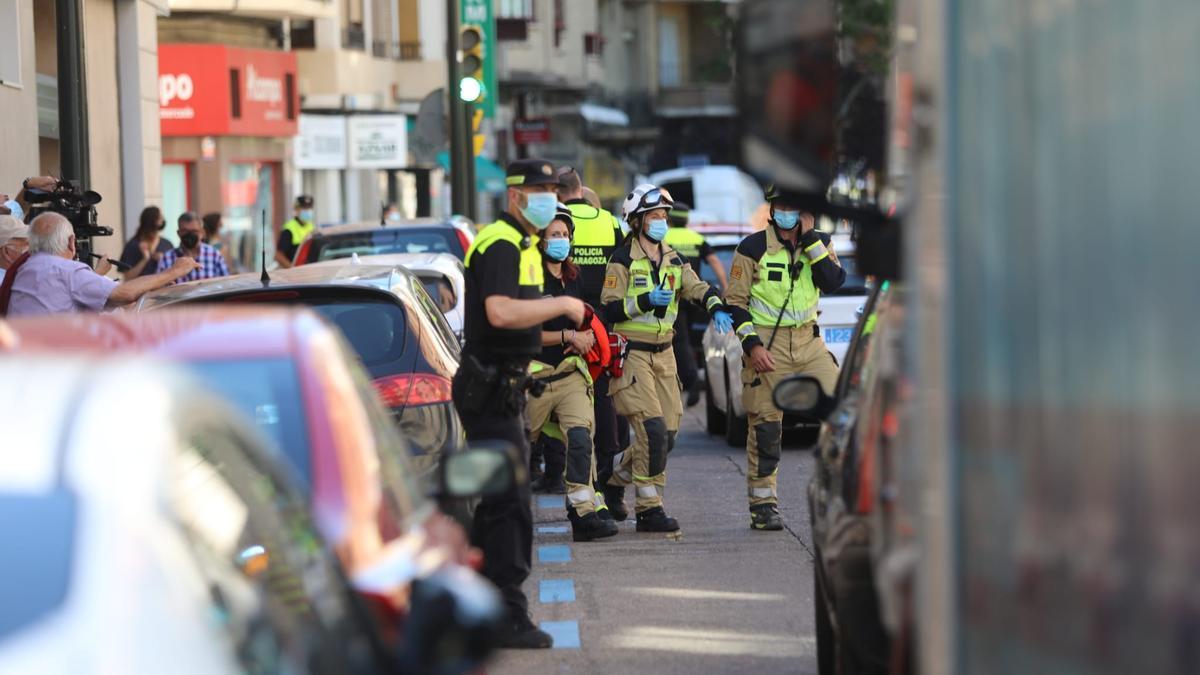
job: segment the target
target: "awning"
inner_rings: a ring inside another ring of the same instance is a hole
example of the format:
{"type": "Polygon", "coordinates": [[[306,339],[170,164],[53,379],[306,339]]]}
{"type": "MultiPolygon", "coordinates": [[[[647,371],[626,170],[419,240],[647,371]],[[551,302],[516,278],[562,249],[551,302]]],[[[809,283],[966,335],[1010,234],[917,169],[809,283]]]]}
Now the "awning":
{"type": "Polygon", "coordinates": [[[582,103],[579,107],[579,113],[587,122],[601,124],[616,126],[629,126],[630,120],[627,114],[623,111],[616,108],[588,103],[582,103]]]}
{"type": "MultiPolygon", "coordinates": [[[[475,173],[476,193],[497,193],[506,191],[505,174],[504,170],[495,163],[487,158],[475,156],[475,173]]],[[[449,172],[449,151],[442,151],[437,154],[438,165],[449,172]]]]}

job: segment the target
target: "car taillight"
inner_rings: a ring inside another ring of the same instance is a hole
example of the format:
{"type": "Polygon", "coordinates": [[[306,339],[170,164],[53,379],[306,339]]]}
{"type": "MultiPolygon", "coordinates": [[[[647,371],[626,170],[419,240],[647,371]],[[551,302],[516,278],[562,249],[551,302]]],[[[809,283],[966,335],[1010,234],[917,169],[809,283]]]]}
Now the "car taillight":
{"type": "Polygon", "coordinates": [[[414,373],[380,378],[372,382],[384,403],[391,408],[400,408],[411,405],[421,405],[451,402],[451,381],[443,376],[432,374],[414,373]]]}
{"type": "Polygon", "coordinates": [[[311,237],[303,242],[297,251],[294,257],[294,266],[299,266],[308,263],[308,256],[311,245],[311,237]]]}
{"type": "Polygon", "coordinates": [[[455,232],[457,236],[462,247],[463,252],[464,256],[470,248],[470,242],[466,234],[461,230],[455,227],[455,232]]]}

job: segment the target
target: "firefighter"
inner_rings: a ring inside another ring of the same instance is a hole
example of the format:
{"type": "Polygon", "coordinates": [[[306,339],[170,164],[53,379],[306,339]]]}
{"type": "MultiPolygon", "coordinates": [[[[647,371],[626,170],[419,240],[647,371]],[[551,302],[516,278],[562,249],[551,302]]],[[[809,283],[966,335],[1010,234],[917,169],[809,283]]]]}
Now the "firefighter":
{"type": "Polygon", "coordinates": [[[604,314],[616,331],[630,341],[621,376],[613,378],[609,390],[618,413],[627,418],[635,436],[630,447],[615,458],[610,485],[635,486],[636,528],[639,532],[677,532],[678,522],[665,513],[662,499],[666,481],[667,454],[672,450],[682,414],[681,391],[671,344],[681,296],[705,306],[720,333],[729,331],[733,321],[715,290],[699,279],[682,255],[662,243],[668,229],[667,218],[672,202],[666,192],[650,184],[641,184],[628,194],[621,213],[631,229],[624,242],[613,254],[606,271],[601,299],[604,314]]]}
{"type": "MultiPolygon", "coordinates": [[[[595,458],[593,451],[594,417],[593,408],[593,382],[585,357],[594,347],[597,336],[593,330],[580,330],[569,318],[559,317],[543,323],[541,335],[542,352],[529,366],[535,380],[539,385],[530,395],[528,408],[533,440],[537,441],[545,425],[553,423],[566,444],[565,487],[568,517],[572,527],[574,541],[583,542],[614,536],[619,532],[616,523],[598,516],[596,495],[594,490],[595,458]]],[[[579,270],[570,260],[573,224],[569,210],[563,205],[554,220],[545,231],[541,244],[545,273],[544,289],[548,297],[570,296],[580,297],[579,270]]],[[[548,473],[552,458],[547,457],[548,473]]]]}
{"type": "MultiPolygon", "coordinates": [[[[527,463],[529,454],[523,417],[530,360],[541,352],[542,324],[563,315],[579,326],[585,317],[585,307],[579,299],[567,296],[542,298],[544,270],[537,236],[554,220],[557,206],[553,165],[543,160],[528,159],[511,162],[506,171],[507,209],[498,220],[481,230],[466,254],[465,335],[461,365],[453,380],[452,395],[469,441],[499,439],[518,447],[521,461],[527,463]]],[[[532,500],[527,472],[521,470],[515,487],[502,494],[484,496],[476,510],[471,533],[472,544],[484,550],[483,575],[498,587],[509,614],[497,634],[501,645],[512,648],[549,648],[553,638],[532,623],[522,585],[530,573],[532,552],[532,500]]]]}
{"type": "Polygon", "coordinates": [[[730,282],[726,297],[743,350],[742,393],[749,426],[747,441],[747,477],[751,527],[757,530],[781,530],[783,526],[778,510],[777,475],[781,449],[783,413],[773,403],[772,393],[778,381],[800,372],[815,377],[827,392],[833,392],[838,374],[837,362],[825,346],[817,322],[819,294],[833,292],[843,284],[845,275],[832,248],[830,235],[814,229],[815,217],[801,208],[797,197],[781,193],[772,186],[765,191],[770,214],[768,227],[745,238],[737,248],[731,265],[730,282]]]}

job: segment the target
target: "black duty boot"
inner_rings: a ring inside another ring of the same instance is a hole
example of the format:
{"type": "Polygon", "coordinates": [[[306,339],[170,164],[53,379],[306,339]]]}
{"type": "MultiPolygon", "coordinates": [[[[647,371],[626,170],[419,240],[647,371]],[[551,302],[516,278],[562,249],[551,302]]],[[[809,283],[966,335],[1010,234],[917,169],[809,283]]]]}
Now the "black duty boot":
{"type": "Polygon", "coordinates": [[[628,517],[628,511],[625,505],[624,500],[625,488],[620,486],[605,485],[602,490],[607,508],[613,520],[620,522],[624,522],[628,517]]]}
{"type": "Polygon", "coordinates": [[[620,532],[615,522],[601,518],[597,513],[593,512],[581,517],[576,514],[574,508],[569,508],[568,512],[573,534],[573,542],[586,542],[614,536],[620,532]]]}
{"type": "Polygon", "coordinates": [[[605,506],[603,507],[597,508],[596,513],[597,517],[606,522],[610,522],[615,524],[615,520],[613,516],[611,511],[605,506]]]}
{"type": "Polygon", "coordinates": [[[751,517],[751,528],[757,530],[774,531],[783,530],[783,525],[781,517],[775,504],[763,504],[750,507],[751,517]]]}
{"type": "Polygon", "coordinates": [[[553,639],[551,635],[543,631],[533,624],[528,615],[515,619],[511,619],[503,623],[497,632],[497,642],[501,648],[516,649],[546,649],[552,647],[553,639]]]}
{"type": "Polygon", "coordinates": [[[666,515],[663,507],[654,507],[636,514],[636,532],[674,532],[680,530],[677,520],[666,515]]]}
{"type": "Polygon", "coordinates": [[[560,476],[555,477],[547,473],[531,485],[532,491],[536,493],[555,494],[566,494],[567,488],[564,479],[560,476]]]}

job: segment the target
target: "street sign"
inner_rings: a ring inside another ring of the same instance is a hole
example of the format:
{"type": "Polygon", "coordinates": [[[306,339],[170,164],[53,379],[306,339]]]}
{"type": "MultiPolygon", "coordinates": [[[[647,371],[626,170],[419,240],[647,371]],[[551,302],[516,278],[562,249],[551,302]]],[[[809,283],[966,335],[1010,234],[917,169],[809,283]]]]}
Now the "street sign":
{"type": "Polygon", "coordinates": [[[461,14],[461,22],[464,26],[469,25],[478,28],[481,41],[479,52],[482,56],[482,97],[474,101],[474,106],[483,110],[485,117],[490,119],[495,117],[495,106],[498,99],[498,92],[495,77],[495,60],[496,56],[495,41],[496,32],[491,0],[460,0],[461,14]]]}
{"type": "Polygon", "coordinates": [[[514,142],[519,145],[549,143],[551,136],[549,118],[543,118],[514,119],[513,129],[514,142]]]}

